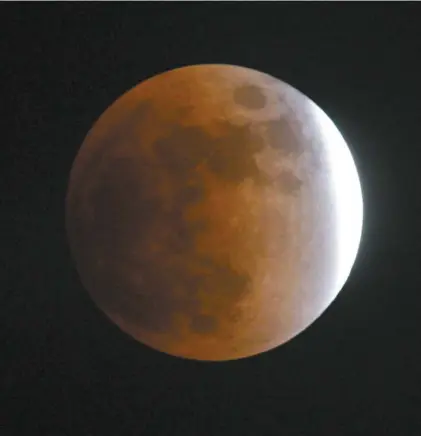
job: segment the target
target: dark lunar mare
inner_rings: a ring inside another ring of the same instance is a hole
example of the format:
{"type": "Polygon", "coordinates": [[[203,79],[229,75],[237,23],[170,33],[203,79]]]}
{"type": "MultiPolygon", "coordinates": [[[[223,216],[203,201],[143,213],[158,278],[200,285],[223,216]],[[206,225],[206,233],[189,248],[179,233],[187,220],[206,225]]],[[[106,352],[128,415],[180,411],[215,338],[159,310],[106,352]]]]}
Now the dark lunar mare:
{"type": "MultiPolygon", "coordinates": [[[[90,194],[89,200],[94,210],[94,220],[87,226],[82,216],[71,223],[79,255],[83,260],[80,264],[82,271],[98,259],[102,261],[101,266],[96,266],[95,281],[88,286],[93,295],[104,307],[145,330],[163,333],[174,326],[174,314],[180,314],[190,318],[190,328],[201,335],[211,333],[218,329],[218,320],[202,312],[199,293],[220,293],[226,307],[233,308],[250,289],[251,277],[234,269],[231,265],[212,258],[212,253],[205,257],[198,254],[195,249],[197,235],[206,230],[210,223],[204,219],[191,222],[186,220],[185,213],[190,206],[206,201],[206,186],[197,168],[201,163],[229,186],[240,184],[245,178],[252,178],[256,184],[263,186],[274,182],[257,165],[254,156],[266,146],[262,138],[252,133],[249,125],[236,126],[224,120],[216,125],[219,136],[214,136],[197,126],[173,125],[169,134],[156,140],[152,147],[157,157],[155,163],[142,161],[142,157],[118,158],[110,159],[108,166],[104,165],[115,144],[133,142],[133,148],[141,146],[134,130],[150,111],[150,104],[145,100],[136,109],[132,115],[106,138],[86,166],[79,183],[88,182],[96,171],[100,181],[90,194]],[[173,194],[166,204],[157,195],[157,184],[164,183],[164,173],[173,184],[173,194]],[[141,278],[141,283],[134,283],[130,273],[135,270],[141,278]],[[150,249],[153,244],[158,244],[158,254],[154,255],[150,249]]],[[[282,133],[284,138],[286,125],[282,119],[268,123],[270,136],[269,146],[284,148],[288,153],[299,149],[292,133],[280,144],[278,134],[282,133]]],[[[259,89],[250,87],[237,90],[234,98],[255,107],[265,104],[265,98],[259,89]]],[[[301,183],[291,172],[281,174],[281,181],[287,191],[293,193],[300,189],[301,183]]],[[[93,272],[86,269],[82,276],[91,276],[93,272]]]]}

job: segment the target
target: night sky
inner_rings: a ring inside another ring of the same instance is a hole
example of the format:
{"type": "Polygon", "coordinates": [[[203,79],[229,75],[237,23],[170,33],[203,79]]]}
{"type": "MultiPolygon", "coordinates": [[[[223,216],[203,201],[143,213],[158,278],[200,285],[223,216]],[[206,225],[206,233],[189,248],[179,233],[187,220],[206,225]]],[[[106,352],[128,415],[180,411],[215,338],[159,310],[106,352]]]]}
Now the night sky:
{"type": "Polygon", "coordinates": [[[421,53],[420,5],[413,3],[192,3],[4,3],[0,5],[0,119],[3,135],[1,139],[0,388],[0,435],[85,436],[223,435],[331,436],[419,436],[421,432],[421,261],[420,239],[421,185],[420,181],[421,53]],[[337,124],[354,154],[364,192],[365,216],[363,238],[356,263],[343,290],[322,317],[296,338],[271,352],[252,358],[222,363],[204,363],[174,358],[147,348],[120,331],[94,305],[81,284],[69,252],[64,229],[64,202],[71,165],[85,136],[99,115],[121,94],[143,80],[165,70],[196,63],[226,63],[255,68],[286,81],[313,99],[337,124]]]}

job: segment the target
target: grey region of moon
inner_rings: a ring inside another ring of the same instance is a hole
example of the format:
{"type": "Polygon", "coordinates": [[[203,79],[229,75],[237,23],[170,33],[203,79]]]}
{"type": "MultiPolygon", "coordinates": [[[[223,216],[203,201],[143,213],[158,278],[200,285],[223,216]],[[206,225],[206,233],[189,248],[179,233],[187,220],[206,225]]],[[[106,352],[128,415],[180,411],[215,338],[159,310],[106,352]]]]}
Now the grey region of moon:
{"type": "Polygon", "coordinates": [[[197,65],[168,71],[143,82],[122,96],[104,112],[87,136],[72,167],[66,203],[66,224],[71,251],[83,284],[99,308],[126,333],[155,349],[177,356],[201,360],[229,360],[258,354],[286,342],[310,325],[331,303],[347,279],[357,253],[362,227],[362,195],[355,164],[346,143],[333,123],[319,107],[296,89],[268,75],[248,68],[226,65],[197,65]]]}

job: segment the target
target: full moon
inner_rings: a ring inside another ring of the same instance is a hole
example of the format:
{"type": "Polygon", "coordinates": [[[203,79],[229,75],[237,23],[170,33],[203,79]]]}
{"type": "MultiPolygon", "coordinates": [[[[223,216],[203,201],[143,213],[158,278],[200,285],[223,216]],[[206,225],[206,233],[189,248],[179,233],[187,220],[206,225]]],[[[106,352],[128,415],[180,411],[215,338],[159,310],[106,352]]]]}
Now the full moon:
{"type": "Polygon", "coordinates": [[[150,347],[174,356],[207,361],[231,360],[256,355],[281,345],[301,332],[320,316],[336,297],[350,274],[360,242],[363,218],[362,192],[356,167],[349,148],[333,122],[313,101],[291,86],[269,75],[247,68],[228,65],[197,65],[179,68],[156,75],[131,89],[110,106],[97,121],[84,140],[71,170],[66,201],[66,227],[71,252],[82,283],[97,306],[124,332],[150,347]]]}

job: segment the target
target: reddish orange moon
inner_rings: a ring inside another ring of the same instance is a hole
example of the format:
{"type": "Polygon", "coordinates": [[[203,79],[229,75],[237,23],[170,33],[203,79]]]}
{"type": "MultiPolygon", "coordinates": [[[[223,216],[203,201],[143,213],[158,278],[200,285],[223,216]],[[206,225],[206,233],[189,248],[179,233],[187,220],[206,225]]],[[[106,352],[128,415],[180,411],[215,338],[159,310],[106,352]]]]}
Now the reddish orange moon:
{"type": "Polygon", "coordinates": [[[146,80],[127,92],[109,107],[91,129],[77,155],[71,171],[66,202],[66,225],[70,249],[82,282],[95,303],[120,329],[146,345],[170,355],[198,360],[216,361],[237,359],[259,354],[283,344],[308,327],[332,302],[348,278],[358,251],[363,221],[362,192],[354,160],[343,138],[329,117],[310,99],[286,83],[259,71],[232,65],[195,65],[171,70],[146,80]]]}

